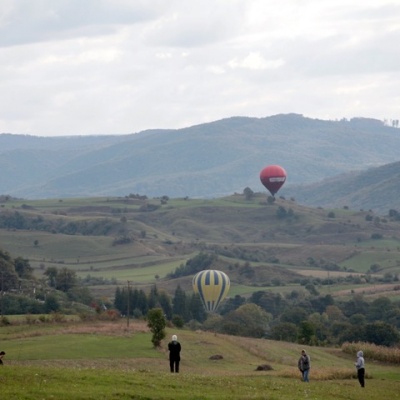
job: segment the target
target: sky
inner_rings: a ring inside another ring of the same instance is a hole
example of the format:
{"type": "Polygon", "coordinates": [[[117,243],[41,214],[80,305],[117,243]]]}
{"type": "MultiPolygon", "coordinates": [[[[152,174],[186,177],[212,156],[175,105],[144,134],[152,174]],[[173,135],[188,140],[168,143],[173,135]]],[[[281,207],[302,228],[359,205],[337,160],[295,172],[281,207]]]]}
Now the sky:
{"type": "Polygon", "coordinates": [[[296,113],[312,118],[331,120],[360,117],[391,121],[400,117],[400,0],[0,0],[0,133],[26,134],[38,136],[53,136],[123,134],[135,133],[148,129],[177,129],[235,116],[266,117],[277,114],[296,113]]]}

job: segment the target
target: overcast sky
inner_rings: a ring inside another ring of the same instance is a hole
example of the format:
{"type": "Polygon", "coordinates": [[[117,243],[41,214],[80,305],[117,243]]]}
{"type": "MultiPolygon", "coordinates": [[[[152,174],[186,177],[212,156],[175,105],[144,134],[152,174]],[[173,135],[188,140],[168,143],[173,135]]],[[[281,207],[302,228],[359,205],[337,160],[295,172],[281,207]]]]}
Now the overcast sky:
{"type": "Polygon", "coordinates": [[[0,133],[31,134],[41,136],[114,134],[132,133],[153,128],[180,128],[234,116],[264,117],[281,113],[298,113],[311,118],[330,119],[365,117],[390,120],[400,118],[400,0],[111,0],[0,0],[0,133]]]}

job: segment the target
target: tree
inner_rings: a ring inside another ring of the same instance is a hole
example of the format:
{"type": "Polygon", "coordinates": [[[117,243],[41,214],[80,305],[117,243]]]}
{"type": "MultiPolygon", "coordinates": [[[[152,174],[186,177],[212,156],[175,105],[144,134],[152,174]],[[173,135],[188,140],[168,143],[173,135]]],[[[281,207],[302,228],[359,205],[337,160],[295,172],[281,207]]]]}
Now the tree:
{"type": "Polygon", "coordinates": [[[382,321],[378,321],[373,323],[367,324],[365,327],[365,334],[364,341],[378,345],[386,346],[390,347],[396,345],[400,342],[400,336],[395,327],[382,321]]]}
{"type": "Polygon", "coordinates": [[[319,294],[318,290],[315,287],[312,283],[309,283],[305,285],[305,289],[308,290],[311,295],[318,296],[319,294]]]}
{"type": "Polygon", "coordinates": [[[75,286],[70,289],[67,294],[69,300],[72,301],[78,302],[86,305],[90,305],[94,300],[94,299],[88,287],[86,286],[75,286]]]}
{"type": "Polygon", "coordinates": [[[283,219],[287,217],[287,211],[284,206],[279,206],[276,212],[276,214],[279,219],[283,219]]]}
{"type": "Polygon", "coordinates": [[[159,303],[167,319],[170,320],[172,317],[172,307],[171,300],[167,293],[163,292],[161,292],[158,297],[159,303]]]}
{"type": "Polygon", "coordinates": [[[200,322],[204,322],[207,318],[207,314],[205,310],[199,294],[195,293],[193,293],[189,301],[189,306],[191,318],[200,322]]]}
{"type": "Polygon", "coordinates": [[[48,294],[45,301],[45,312],[48,313],[57,311],[60,309],[60,305],[57,298],[54,294],[48,294]]]}
{"type": "Polygon", "coordinates": [[[284,312],[281,314],[280,319],[281,322],[289,322],[293,323],[297,325],[302,321],[306,319],[307,317],[307,312],[302,308],[298,306],[294,307],[290,307],[286,308],[284,312]]]}
{"type": "Polygon", "coordinates": [[[49,267],[45,270],[44,275],[48,276],[49,286],[56,288],[56,282],[58,273],[58,269],[55,267],[49,267]]]}
{"type": "Polygon", "coordinates": [[[173,299],[173,308],[172,310],[174,315],[180,315],[186,322],[188,319],[188,310],[187,299],[185,291],[178,285],[175,291],[175,295],[173,299]]]}
{"type": "Polygon", "coordinates": [[[220,329],[223,333],[240,336],[255,337],[260,338],[265,336],[272,316],[266,312],[259,306],[253,303],[249,303],[241,306],[237,309],[228,313],[223,319],[220,329]]]}
{"type": "Polygon", "coordinates": [[[246,200],[250,200],[254,198],[254,192],[248,187],[246,187],[243,191],[243,193],[245,197],[246,200]]]}
{"type": "Polygon", "coordinates": [[[30,279],[32,277],[33,269],[30,265],[28,260],[21,257],[17,257],[14,261],[15,270],[20,278],[26,279],[30,279]]]}
{"type": "MultiPolygon", "coordinates": [[[[223,304],[219,309],[219,314],[224,315],[231,311],[235,310],[241,306],[242,305],[246,303],[246,298],[239,295],[236,295],[232,298],[226,299],[223,304]]],[[[262,308],[262,304],[257,304],[260,305],[262,308]]],[[[202,308],[204,309],[203,305],[202,308]]]]}
{"type": "Polygon", "coordinates": [[[309,321],[302,321],[300,324],[298,334],[298,339],[299,343],[306,344],[312,344],[315,339],[315,335],[316,331],[315,327],[313,323],[309,321]]]}
{"type": "Polygon", "coordinates": [[[67,268],[62,268],[58,273],[56,277],[56,289],[65,292],[74,287],[77,283],[77,281],[76,272],[67,268]]]}
{"type": "Polygon", "coordinates": [[[249,297],[249,302],[256,304],[263,308],[267,312],[272,314],[275,317],[282,313],[283,309],[287,306],[287,303],[280,293],[275,293],[264,291],[256,291],[249,297]]]}
{"type": "Polygon", "coordinates": [[[298,336],[298,330],[295,324],[288,322],[283,322],[277,324],[271,328],[271,331],[270,335],[271,339],[275,340],[291,342],[295,342],[298,336]]]}
{"type": "Polygon", "coordinates": [[[150,290],[150,292],[148,296],[148,305],[149,309],[160,307],[159,300],[159,296],[158,289],[156,285],[154,285],[150,290]]]}
{"type": "Polygon", "coordinates": [[[13,288],[17,287],[18,283],[18,275],[15,270],[15,266],[13,260],[9,254],[0,250],[0,277],[1,281],[2,289],[6,291],[13,288]]]}
{"type": "Polygon", "coordinates": [[[154,347],[160,347],[161,341],[165,338],[166,334],[165,332],[166,322],[163,312],[162,308],[154,308],[149,310],[147,314],[148,327],[149,327],[153,335],[151,340],[154,347]]]}
{"type": "Polygon", "coordinates": [[[386,322],[388,317],[393,309],[394,306],[389,298],[385,297],[380,297],[373,300],[370,305],[367,312],[366,316],[369,322],[380,320],[386,322]]]}

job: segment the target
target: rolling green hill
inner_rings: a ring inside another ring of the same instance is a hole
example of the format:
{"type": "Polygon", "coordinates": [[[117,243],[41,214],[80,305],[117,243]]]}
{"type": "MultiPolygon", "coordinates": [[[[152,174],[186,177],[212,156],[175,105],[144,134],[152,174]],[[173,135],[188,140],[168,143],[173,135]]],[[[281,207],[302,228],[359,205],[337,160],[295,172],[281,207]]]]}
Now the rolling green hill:
{"type": "Polygon", "coordinates": [[[400,187],[400,161],[375,168],[371,168],[365,171],[358,172],[354,172],[327,179],[315,184],[297,187],[294,189],[290,190],[299,202],[316,207],[320,206],[325,207],[340,207],[347,206],[354,210],[358,210],[362,209],[367,210],[371,209],[381,214],[387,214],[391,209],[396,210],[400,210],[400,198],[398,190],[400,187]]]}
{"type": "MultiPolygon", "coordinates": [[[[155,284],[173,294],[178,282],[186,290],[191,290],[191,277],[167,278],[170,273],[195,255],[205,251],[219,256],[213,268],[224,270],[231,276],[232,284],[231,294],[250,294],[261,287],[268,287],[272,290],[291,290],[291,285],[299,285],[302,279],[314,276],[323,279],[343,278],[350,275],[361,276],[357,282],[347,286],[348,291],[359,288],[366,292],[373,291],[364,277],[371,275],[384,279],[393,296],[397,294],[392,284],[400,271],[400,220],[379,216],[367,211],[355,212],[344,208],[338,209],[307,208],[289,200],[279,199],[270,204],[264,195],[255,195],[253,199],[247,201],[243,194],[211,200],[171,199],[148,199],[135,196],[122,198],[117,197],[52,200],[4,200],[0,205],[0,247],[11,254],[29,259],[39,278],[46,268],[53,266],[73,269],[82,278],[89,276],[111,280],[114,284],[93,288],[103,295],[112,296],[116,284],[126,284],[127,279],[140,288],[155,284]]],[[[328,285],[320,289],[334,293],[335,288],[328,285]]],[[[342,293],[347,288],[340,285],[336,288],[342,293]]]]}
{"type": "MultiPolygon", "coordinates": [[[[296,114],[289,114],[258,118],[235,117],[177,130],[152,130],[124,136],[109,136],[44,138],[18,135],[0,134],[0,194],[29,199],[106,196],[124,196],[134,192],[157,197],[165,195],[170,197],[215,198],[242,192],[246,186],[255,191],[265,191],[259,180],[259,171],[268,164],[281,164],[288,173],[287,182],[280,193],[288,197],[297,197],[296,192],[288,189],[293,185],[303,185],[316,182],[353,170],[363,170],[399,161],[400,136],[398,129],[387,126],[376,120],[359,118],[339,121],[326,121],[307,118],[296,114]]],[[[372,193],[365,187],[364,200],[368,205],[368,198],[372,193]]],[[[367,208],[374,208],[386,203],[382,201],[367,208]]],[[[347,193],[352,193],[352,186],[346,186],[347,193]]]]}
{"type": "Polygon", "coordinates": [[[365,390],[359,387],[354,368],[355,354],[348,353],[339,348],[304,347],[311,357],[310,384],[301,382],[297,362],[302,347],[297,344],[216,334],[211,332],[167,329],[167,337],[158,349],[151,348],[151,336],[144,322],[133,322],[128,330],[124,320],[116,322],[74,323],[27,325],[23,323],[0,328],[0,337],[7,354],[2,367],[0,378],[3,396],[8,399],[56,398],[61,399],[183,399],[278,399],[287,400],[298,399],[299,395],[319,399],[362,399],[396,398],[400,388],[397,364],[379,361],[365,351],[367,377],[365,390]],[[180,375],[169,373],[167,345],[170,335],[176,333],[182,345],[180,375]],[[218,354],[221,359],[213,360],[209,358],[218,354]],[[265,370],[256,370],[264,365],[270,368],[265,370]]]}

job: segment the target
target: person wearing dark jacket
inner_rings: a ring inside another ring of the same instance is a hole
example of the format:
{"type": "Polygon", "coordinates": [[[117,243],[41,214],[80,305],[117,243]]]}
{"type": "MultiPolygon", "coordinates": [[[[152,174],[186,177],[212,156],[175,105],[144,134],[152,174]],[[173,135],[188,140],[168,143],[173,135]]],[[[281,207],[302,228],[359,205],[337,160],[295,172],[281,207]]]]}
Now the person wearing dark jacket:
{"type": "Polygon", "coordinates": [[[301,355],[298,361],[298,367],[302,375],[302,380],[305,382],[309,382],[310,361],[310,357],[307,355],[305,350],[302,350],[301,355]]]}
{"type": "Polygon", "coordinates": [[[357,354],[357,360],[355,364],[355,366],[357,370],[357,376],[361,387],[365,387],[365,361],[363,355],[363,351],[358,351],[357,354]]]}
{"type": "Polygon", "coordinates": [[[3,351],[1,351],[0,354],[0,365],[3,365],[3,363],[2,359],[5,355],[6,353],[3,351]]]}
{"type": "Polygon", "coordinates": [[[179,373],[180,356],[181,348],[181,344],[178,342],[176,334],[172,336],[172,340],[168,345],[169,355],[170,369],[171,373],[176,372],[174,373],[179,373]]]}

